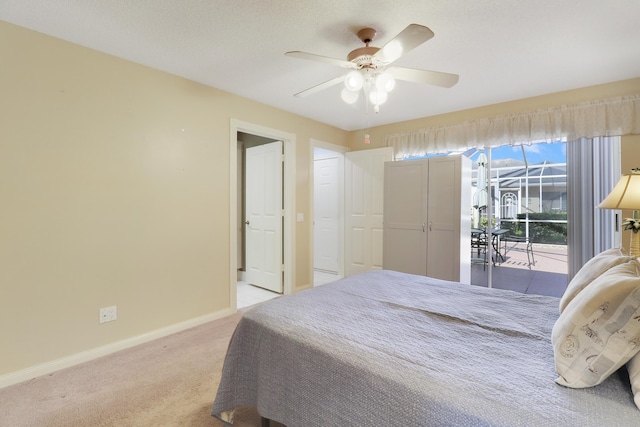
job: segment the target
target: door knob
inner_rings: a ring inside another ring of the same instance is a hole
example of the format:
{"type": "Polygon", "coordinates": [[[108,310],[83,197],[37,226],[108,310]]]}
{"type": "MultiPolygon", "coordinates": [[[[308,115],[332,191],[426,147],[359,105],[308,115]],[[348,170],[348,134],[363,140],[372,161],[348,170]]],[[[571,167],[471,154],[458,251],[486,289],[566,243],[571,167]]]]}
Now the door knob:
{"type": "Polygon", "coordinates": [[[248,220],[246,220],[245,223],[246,225],[250,225],[250,221],[248,220]]]}

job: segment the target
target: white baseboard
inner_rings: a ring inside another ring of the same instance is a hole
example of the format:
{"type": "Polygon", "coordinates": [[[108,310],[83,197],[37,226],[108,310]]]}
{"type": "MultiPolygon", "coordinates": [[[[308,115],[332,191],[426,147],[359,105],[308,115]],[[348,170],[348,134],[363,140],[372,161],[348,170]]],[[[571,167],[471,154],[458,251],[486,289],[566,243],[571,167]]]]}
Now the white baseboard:
{"type": "Polygon", "coordinates": [[[236,312],[232,308],[220,311],[172,325],[130,338],[68,356],[21,370],[0,376],[0,388],[6,387],[63,369],[99,358],[103,356],[179,332],[226,316],[236,312]]]}

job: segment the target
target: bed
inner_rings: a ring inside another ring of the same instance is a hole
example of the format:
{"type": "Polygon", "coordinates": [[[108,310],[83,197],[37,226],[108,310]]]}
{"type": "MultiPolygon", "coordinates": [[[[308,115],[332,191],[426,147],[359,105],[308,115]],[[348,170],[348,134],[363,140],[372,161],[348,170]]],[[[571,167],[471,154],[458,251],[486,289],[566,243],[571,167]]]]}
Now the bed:
{"type": "Polygon", "coordinates": [[[558,385],[551,336],[558,314],[559,299],[486,288],[384,270],[364,273],[258,305],[244,314],[230,342],[219,387],[212,409],[213,416],[232,425],[234,409],[245,406],[255,407],[261,416],[288,426],[577,426],[640,425],[640,412],[635,405],[626,370],[622,368],[594,387],[576,389],[558,385]]]}

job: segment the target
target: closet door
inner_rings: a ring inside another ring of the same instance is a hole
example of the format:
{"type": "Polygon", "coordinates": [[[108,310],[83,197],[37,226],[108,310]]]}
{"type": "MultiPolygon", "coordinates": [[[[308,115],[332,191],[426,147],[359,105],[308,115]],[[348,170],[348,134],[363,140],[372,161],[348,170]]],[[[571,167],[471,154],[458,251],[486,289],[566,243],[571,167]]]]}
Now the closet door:
{"type": "Polygon", "coordinates": [[[461,156],[444,156],[430,158],[427,196],[428,203],[427,243],[428,241],[427,271],[429,276],[445,280],[459,281],[465,283],[470,283],[470,163],[468,158],[461,156]]]}
{"type": "Polygon", "coordinates": [[[411,160],[413,161],[385,162],[384,239],[383,268],[408,273],[420,275],[427,275],[427,242],[425,230],[427,219],[427,199],[426,195],[429,164],[427,160],[411,160]]]}

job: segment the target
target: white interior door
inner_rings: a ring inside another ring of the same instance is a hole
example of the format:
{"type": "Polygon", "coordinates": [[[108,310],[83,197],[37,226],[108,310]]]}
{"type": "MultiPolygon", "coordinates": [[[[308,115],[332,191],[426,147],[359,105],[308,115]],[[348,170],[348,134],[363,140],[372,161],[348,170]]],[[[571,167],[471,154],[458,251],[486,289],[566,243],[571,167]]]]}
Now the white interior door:
{"type": "Polygon", "coordinates": [[[374,269],[382,269],[383,259],[383,220],[384,162],[393,160],[393,150],[390,146],[383,148],[358,151],[346,153],[345,172],[345,276],[351,275],[374,269]]]}
{"type": "Polygon", "coordinates": [[[338,177],[341,172],[339,167],[340,163],[338,157],[314,159],[314,268],[338,274],[340,253],[339,246],[339,202],[338,197],[340,193],[338,185],[338,177]]]}
{"type": "Polygon", "coordinates": [[[270,143],[246,149],[245,186],[245,232],[246,280],[250,283],[279,293],[283,292],[282,279],[282,168],[282,141],[270,143]]]}

